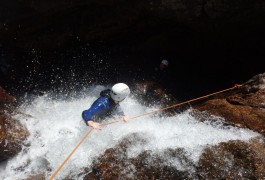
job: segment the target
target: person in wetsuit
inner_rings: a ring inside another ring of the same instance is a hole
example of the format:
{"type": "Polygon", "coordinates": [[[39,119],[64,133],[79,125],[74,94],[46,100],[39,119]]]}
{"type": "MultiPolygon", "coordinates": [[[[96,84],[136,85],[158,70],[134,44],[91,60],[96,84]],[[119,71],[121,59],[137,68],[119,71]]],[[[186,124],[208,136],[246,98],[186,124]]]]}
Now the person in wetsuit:
{"type": "Polygon", "coordinates": [[[95,122],[112,115],[118,115],[122,117],[124,121],[128,121],[128,118],[124,113],[120,106],[119,102],[123,101],[130,93],[130,89],[129,88],[126,84],[122,83],[117,83],[110,89],[103,90],[100,94],[100,97],[95,101],[94,102],[89,109],[83,111],[82,113],[82,117],[85,122],[87,126],[90,126],[95,129],[100,129],[100,123],[96,122],[95,122]]]}

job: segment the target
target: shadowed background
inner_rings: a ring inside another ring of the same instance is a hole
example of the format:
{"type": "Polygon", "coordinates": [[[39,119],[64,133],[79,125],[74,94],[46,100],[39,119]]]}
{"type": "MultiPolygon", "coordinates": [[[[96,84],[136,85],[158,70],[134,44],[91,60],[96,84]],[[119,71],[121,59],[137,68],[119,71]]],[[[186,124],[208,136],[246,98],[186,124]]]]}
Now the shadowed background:
{"type": "Polygon", "coordinates": [[[163,59],[169,59],[171,75],[169,79],[173,85],[173,94],[181,96],[191,97],[204,94],[232,86],[236,83],[243,83],[254,75],[264,71],[264,51],[265,43],[263,35],[265,28],[265,3],[261,0],[232,0],[227,1],[215,0],[194,0],[190,1],[178,0],[153,0],[141,1],[103,0],[99,1],[91,0],[60,0],[56,1],[44,0],[37,1],[31,0],[15,0],[1,2],[0,13],[1,85],[13,93],[46,90],[59,86],[80,87],[94,83],[111,83],[122,81],[132,83],[148,79],[149,72],[163,59]]]}

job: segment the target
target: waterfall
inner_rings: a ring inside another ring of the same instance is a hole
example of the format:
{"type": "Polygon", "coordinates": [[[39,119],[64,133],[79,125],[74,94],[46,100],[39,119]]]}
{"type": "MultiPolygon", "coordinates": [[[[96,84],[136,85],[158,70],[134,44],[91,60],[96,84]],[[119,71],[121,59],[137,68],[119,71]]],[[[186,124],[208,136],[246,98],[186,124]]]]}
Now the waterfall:
{"type": "MultiPolygon", "coordinates": [[[[18,114],[13,117],[17,119],[28,128],[30,135],[24,144],[23,150],[16,156],[1,164],[0,169],[0,179],[7,180],[22,179],[37,174],[45,174],[46,179],[57,169],[90,128],[86,126],[81,117],[82,111],[89,108],[99,95],[100,91],[106,88],[105,86],[95,85],[78,92],[57,96],[52,93],[45,93],[41,96],[25,97],[29,99],[20,105],[17,110],[33,116],[29,117],[18,114]]],[[[103,154],[106,149],[113,147],[121,140],[128,135],[133,133],[137,133],[145,139],[146,143],[140,145],[136,144],[130,147],[128,154],[129,157],[135,157],[145,150],[149,150],[158,154],[169,148],[183,148],[189,155],[189,159],[196,164],[203,150],[208,147],[232,140],[239,140],[246,141],[254,137],[260,135],[259,134],[247,129],[238,128],[230,126],[224,126],[220,123],[206,123],[213,120],[221,123],[220,118],[213,116],[205,122],[198,121],[191,113],[192,109],[188,109],[182,113],[167,117],[163,116],[158,113],[137,118],[127,122],[121,122],[109,125],[100,130],[94,130],[91,134],[76,151],[54,179],[62,179],[71,174],[78,174],[82,168],[89,167],[96,158],[103,154]]],[[[126,115],[132,117],[158,109],[160,105],[156,104],[151,107],[147,107],[141,104],[132,96],[120,103],[126,115]]],[[[186,169],[173,159],[171,164],[179,169],[186,169]]],[[[107,119],[103,122],[108,122],[113,121],[116,117],[113,119],[107,119]]]]}

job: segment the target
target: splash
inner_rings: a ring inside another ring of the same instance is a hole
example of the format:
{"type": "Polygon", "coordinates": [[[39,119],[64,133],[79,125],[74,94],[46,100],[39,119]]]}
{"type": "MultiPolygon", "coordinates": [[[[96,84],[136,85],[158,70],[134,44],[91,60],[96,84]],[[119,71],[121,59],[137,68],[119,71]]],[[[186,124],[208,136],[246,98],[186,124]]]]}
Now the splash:
{"type": "MultiPolygon", "coordinates": [[[[27,117],[20,115],[16,115],[15,118],[25,125],[31,133],[25,144],[23,150],[15,157],[11,159],[5,164],[1,164],[0,175],[0,179],[7,180],[22,179],[37,174],[45,174],[47,179],[61,164],[89,129],[82,120],[81,116],[81,112],[89,107],[99,95],[100,91],[107,87],[101,86],[93,86],[82,91],[69,98],[69,94],[65,95],[68,98],[58,97],[48,93],[41,96],[35,97],[29,102],[25,102],[19,107],[19,111],[29,114],[33,117],[27,117]]],[[[70,174],[77,174],[84,168],[92,164],[93,160],[100,156],[106,149],[113,147],[121,140],[128,135],[134,133],[139,133],[147,140],[145,144],[132,146],[128,151],[128,157],[135,157],[145,150],[149,150],[158,154],[166,149],[176,147],[185,149],[189,154],[191,160],[196,164],[204,148],[231,140],[241,140],[246,141],[253,137],[258,136],[258,134],[247,129],[240,129],[233,127],[226,128],[221,125],[216,126],[210,123],[201,122],[191,115],[190,109],[180,114],[170,117],[164,117],[157,114],[139,117],[126,123],[122,122],[114,124],[104,127],[102,131],[93,131],[92,133],[76,151],[58,174],[55,179],[61,179],[65,178],[70,174]]],[[[134,97],[130,97],[121,103],[124,112],[130,117],[132,117],[149,112],[159,108],[159,105],[148,107],[141,105],[134,97]]],[[[107,119],[106,122],[113,121],[113,119],[107,119]]],[[[175,166],[181,166],[176,163],[175,166]]],[[[180,169],[184,167],[177,167],[180,169]]]]}

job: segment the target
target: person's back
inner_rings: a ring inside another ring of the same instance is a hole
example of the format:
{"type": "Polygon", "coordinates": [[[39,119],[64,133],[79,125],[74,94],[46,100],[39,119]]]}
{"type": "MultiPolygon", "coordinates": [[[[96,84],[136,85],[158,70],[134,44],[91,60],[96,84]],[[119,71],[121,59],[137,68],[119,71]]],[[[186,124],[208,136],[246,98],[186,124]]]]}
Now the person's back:
{"type": "Polygon", "coordinates": [[[88,110],[83,111],[82,116],[85,119],[92,119],[92,118],[98,121],[100,121],[105,118],[110,117],[113,115],[124,115],[124,114],[119,104],[120,103],[115,103],[112,99],[110,93],[111,93],[111,89],[107,89],[100,92],[100,96],[91,106],[88,110]]]}

